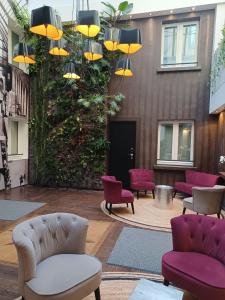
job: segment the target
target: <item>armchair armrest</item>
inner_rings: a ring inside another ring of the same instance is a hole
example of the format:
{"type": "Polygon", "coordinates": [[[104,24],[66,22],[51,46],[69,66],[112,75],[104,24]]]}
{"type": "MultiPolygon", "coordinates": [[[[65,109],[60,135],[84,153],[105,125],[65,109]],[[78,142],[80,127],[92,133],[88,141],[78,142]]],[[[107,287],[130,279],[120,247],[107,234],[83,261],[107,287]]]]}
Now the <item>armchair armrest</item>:
{"type": "Polygon", "coordinates": [[[191,220],[189,219],[189,215],[184,215],[186,216],[181,216],[171,219],[171,223],[173,240],[173,250],[175,251],[179,251],[188,252],[192,250],[191,234],[190,225],[191,220]]]}

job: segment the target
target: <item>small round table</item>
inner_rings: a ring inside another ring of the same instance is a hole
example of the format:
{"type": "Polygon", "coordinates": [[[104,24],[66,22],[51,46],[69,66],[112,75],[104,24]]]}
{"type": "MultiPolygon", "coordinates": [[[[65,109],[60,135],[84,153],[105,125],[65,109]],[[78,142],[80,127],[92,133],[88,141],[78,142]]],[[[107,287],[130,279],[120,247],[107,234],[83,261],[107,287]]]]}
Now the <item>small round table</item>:
{"type": "Polygon", "coordinates": [[[155,188],[155,206],[162,209],[171,209],[173,204],[173,192],[174,190],[172,186],[164,185],[157,185],[155,188]]]}

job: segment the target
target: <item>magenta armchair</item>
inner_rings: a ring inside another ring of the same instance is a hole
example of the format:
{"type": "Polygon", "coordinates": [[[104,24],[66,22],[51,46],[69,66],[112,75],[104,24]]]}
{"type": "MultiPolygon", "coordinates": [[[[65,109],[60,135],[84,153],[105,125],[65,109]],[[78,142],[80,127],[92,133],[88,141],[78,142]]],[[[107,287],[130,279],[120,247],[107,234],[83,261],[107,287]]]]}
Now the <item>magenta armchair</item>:
{"type": "Polygon", "coordinates": [[[225,220],[216,219],[212,217],[196,215],[186,215],[174,218],[171,220],[173,240],[173,250],[165,254],[162,259],[162,274],[164,277],[164,284],[168,285],[171,282],[180,288],[190,292],[201,300],[225,300],[225,220]]]}
{"type": "Polygon", "coordinates": [[[131,189],[137,192],[137,199],[139,199],[139,192],[144,190],[146,195],[147,191],[151,191],[153,195],[153,198],[155,198],[154,192],[155,186],[155,185],[153,181],[154,173],[152,170],[144,169],[131,169],[129,170],[130,178],[130,183],[131,189]]]}
{"type": "Polygon", "coordinates": [[[114,204],[118,204],[123,203],[127,204],[127,208],[129,203],[131,204],[133,214],[135,213],[134,210],[134,206],[133,201],[134,203],[134,198],[133,194],[129,191],[125,189],[122,189],[122,183],[121,181],[117,181],[115,177],[113,176],[103,176],[101,177],[104,189],[104,196],[106,203],[106,209],[109,210],[109,214],[113,213],[112,212],[112,205],[114,204]]]}

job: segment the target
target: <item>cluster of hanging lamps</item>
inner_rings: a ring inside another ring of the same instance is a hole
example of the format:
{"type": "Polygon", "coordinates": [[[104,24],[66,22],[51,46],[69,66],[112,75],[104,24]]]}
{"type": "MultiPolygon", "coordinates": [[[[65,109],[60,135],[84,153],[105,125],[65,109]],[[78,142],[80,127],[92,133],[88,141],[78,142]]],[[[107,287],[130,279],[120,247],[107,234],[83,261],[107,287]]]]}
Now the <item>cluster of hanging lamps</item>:
{"type": "Polygon", "coordinates": [[[31,64],[35,64],[35,57],[33,49],[26,44],[24,43],[19,43],[14,47],[13,54],[13,61],[19,63],[31,64]]]}
{"type": "Polygon", "coordinates": [[[63,39],[57,41],[53,40],[51,40],[50,45],[49,54],[57,56],[68,56],[70,55],[69,51],[66,46],[66,42],[65,39],[61,38],[63,39]]]}
{"type": "MultiPolygon", "coordinates": [[[[57,56],[69,56],[70,54],[66,46],[66,41],[62,38],[63,34],[62,25],[60,16],[56,14],[55,10],[49,6],[45,6],[32,10],[31,17],[31,23],[30,32],[49,38],[50,42],[49,54],[57,56]]],[[[104,45],[108,51],[114,51],[119,50],[127,54],[133,54],[142,48],[141,37],[140,30],[135,28],[131,29],[120,29],[113,27],[105,29],[104,40],[104,45]]],[[[100,32],[100,21],[98,11],[94,10],[81,10],[77,12],[77,23],[74,27],[74,30],[81,33],[89,38],[95,37],[100,32]]],[[[20,43],[15,46],[13,57],[13,61],[29,64],[35,63],[35,58],[33,50],[24,43],[20,43]]],[[[102,45],[93,39],[87,39],[85,42],[83,54],[87,60],[91,61],[100,60],[103,56],[103,52],[102,45]]],[[[131,63],[129,57],[121,59],[117,64],[115,72],[116,75],[125,76],[132,76],[131,63]]],[[[75,63],[71,62],[66,64],[64,70],[65,72],[63,76],[64,78],[77,79],[81,78],[75,73],[75,63]]],[[[89,8],[89,4],[87,0],[88,9],[89,8]]]]}
{"type": "Polygon", "coordinates": [[[77,20],[77,24],[76,24],[74,29],[79,32],[88,37],[94,37],[99,33],[100,29],[100,21],[98,13],[98,11],[94,10],[82,10],[78,12],[77,20]]]}
{"type": "Polygon", "coordinates": [[[121,76],[129,77],[133,76],[133,73],[131,69],[131,62],[129,58],[125,58],[127,59],[123,59],[119,60],[116,66],[115,74],[121,76]]]}
{"type": "Polygon", "coordinates": [[[80,79],[80,76],[76,74],[75,70],[75,66],[76,67],[74,62],[70,61],[71,62],[66,63],[64,67],[64,73],[63,77],[67,79],[80,79]]]}

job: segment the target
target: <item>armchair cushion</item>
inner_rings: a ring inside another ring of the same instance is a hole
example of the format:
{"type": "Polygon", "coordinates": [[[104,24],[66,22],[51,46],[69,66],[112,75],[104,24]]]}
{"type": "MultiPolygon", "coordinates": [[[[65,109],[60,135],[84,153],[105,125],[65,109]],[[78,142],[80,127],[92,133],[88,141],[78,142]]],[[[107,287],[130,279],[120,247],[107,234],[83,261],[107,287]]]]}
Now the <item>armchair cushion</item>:
{"type": "Polygon", "coordinates": [[[132,193],[133,192],[128,191],[130,190],[123,189],[121,195],[121,202],[128,203],[130,203],[134,201],[134,197],[132,193]]]}
{"type": "Polygon", "coordinates": [[[166,253],[163,257],[163,264],[165,264],[169,267],[185,275],[194,278],[192,279],[198,280],[204,283],[217,288],[225,288],[225,266],[218,260],[208,256],[204,254],[192,252],[182,252],[173,251],[166,253]]]}
{"type": "Polygon", "coordinates": [[[133,182],[132,184],[132,188],[135,190],[151,190],[155,189],[155,184],[152,182],[147,181],[145,182],[133,182]]]}
{"type": "Polygon", "coordinates": [[[89,256],[85,254],[81,255],[71,254],[60,254],[49,257],[38,264],[35,277],[25,284],[34,292],[39,295],[56,295],[64,292],[81,284],[85,281],[91,277],[95,280],[95,275],[101,273],[101,264],[96,258],[89,256]]]}

